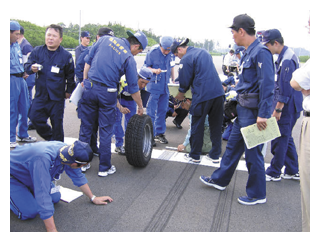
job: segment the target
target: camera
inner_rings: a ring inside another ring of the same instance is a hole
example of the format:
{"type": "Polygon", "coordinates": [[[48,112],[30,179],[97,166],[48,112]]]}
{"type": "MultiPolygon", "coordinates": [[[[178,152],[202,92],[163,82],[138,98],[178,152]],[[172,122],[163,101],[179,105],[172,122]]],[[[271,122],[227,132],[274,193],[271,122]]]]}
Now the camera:
{"type": "Polygon", "coordinates": [[[39,72],[42,68],[43,70],[43,66],[39,64],[34,64],[34,66],[38,68],[39,72]]]}

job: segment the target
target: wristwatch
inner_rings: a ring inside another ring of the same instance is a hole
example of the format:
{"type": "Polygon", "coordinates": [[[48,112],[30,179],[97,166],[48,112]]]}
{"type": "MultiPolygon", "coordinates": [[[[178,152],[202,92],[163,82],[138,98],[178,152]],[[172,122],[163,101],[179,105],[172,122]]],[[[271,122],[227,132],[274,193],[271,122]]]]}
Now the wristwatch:
{"type": "Polygon", "coordinates": [[[274,110],[278,113],[281,113],[282,111],[282,109],[277,108],[274,110]]]}

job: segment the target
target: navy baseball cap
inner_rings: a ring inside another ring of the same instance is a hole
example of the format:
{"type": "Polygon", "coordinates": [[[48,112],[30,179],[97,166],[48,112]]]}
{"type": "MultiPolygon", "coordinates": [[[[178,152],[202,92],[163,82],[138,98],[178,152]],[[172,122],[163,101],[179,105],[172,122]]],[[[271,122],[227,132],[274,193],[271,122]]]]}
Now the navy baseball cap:
{"type": "Polygon", "coordinates": [[[264,45],[271,41],[272,40],[276,40],[281,38],[282,36],[279,30],[277,29],[272,29],[270,30],[269,30],[262,32],[262,39],[261,43],[264,45]]]}
{"type": "Polygon", "coordinates": [[[152,71],[148,68],[146,67],[142,67],[139,72],[139,76],[144,79],[148,81],[151,81],[151,79],[153,75],[152,71]]]}
{"type": "Polygon", "coordinates": [[[138,31],[134,34],[130,31],[128,29],[127,33],[129,37],[132,37],[133,36],[139,41],[143,48],[143,50],[147,47],[148,43],[148,40],[146,36],[142,31],[138,31]]]}
{"type": "Polygon", "coordinates": [[[10,21],[10,30],[15,31],[20,30],[20,24],[16,21],[10,21]]]}
{"type": "Polygon", "coordinates": [[[84,31],[81,33],[81,37],[86,37],[91,38],[90,33],[88,31],[84,31]]]}
{"type": "Polygon", "coordinates": [[[245,50],[245,47],[239,47],[235,50],[235,54],[239,54],[241,52],[245,50]]]}
{"type": "Polygon", "coordinates": [[[161,38],[160,43],[163,49],[168,50],[170,50],[170,48],[173,42],[173,38],[169,36],[165,36],[161,38]]]}
{"type": "Polygon", "coordinates": [[[112,29],[107,27],[102,27],[104,28],[100,28],[97,35],[102,36],[106,35],[113,36],[114,36],[114,33],[112,29]]]}
{"type": "Polygon", "coordinates": [[[78,140],[73,143],[73,144],[68,146],[64,146],[60,149],[58,157],[60,160],[62,162],[70,164],[75,163],[81,164],[85,164],[92,161],[93,155],[92,149],[91,149],[90,145],[84,142],[78,140]]]}
{"type": "Polygon", "coordinates": [[[246,30],[247,29],[254,29],[255,27],[255,22],[251,17],[246,14],[242,14],[237,16],[233,19],[233,24],[228,28],[234,29],[238,29],[242,28],[246,30]]]}
{"type": "Polygon", "coordinates": [[[187,38],[183,40],[174,40],[172,45],[171,46],[171,52],[174,53],[175,53],[176,49],[180,46],[185,45],[189,43],[189,39],[187,38]]]}

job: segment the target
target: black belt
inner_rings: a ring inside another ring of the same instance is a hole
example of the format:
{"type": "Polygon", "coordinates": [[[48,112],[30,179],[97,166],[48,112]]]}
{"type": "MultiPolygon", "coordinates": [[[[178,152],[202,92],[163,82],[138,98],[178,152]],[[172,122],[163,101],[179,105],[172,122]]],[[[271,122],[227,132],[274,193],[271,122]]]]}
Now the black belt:
{"type": "Polygon", "coordinates": [[[23,77],[24,73],[23,72],[21,73],[10,74],[10,75],[18,77],[23,77]]]}
{"type": "Polygon", "coordinates": [[[129,96],[127,96],[122,93],[120,94],[120,98],[125,100],[128,101],[133,101],[133,99],[131,95],[129,96]]]}
{"type": "Polygon", "coordinates": [[[310,117],[310,112],[308,111],[303,111],[303,115],[306,117],[310,117]]]}
{"type": "Polygon", "coordinates": [[[90,81],[91,82],[97,85],[108,87],[106,84],[92,80],[93,79],[89,79],[90,81]]]}
{"type": "Polygon", "coordinates": [[[113,92],[117,92],[117,88],[111,88],[106,85],[106,84],[99,82],[93,80],[89,78],[90,82],[96,85],[98,85],[103,86],[108,88],[107,91],[113,93],[113,92]]]}

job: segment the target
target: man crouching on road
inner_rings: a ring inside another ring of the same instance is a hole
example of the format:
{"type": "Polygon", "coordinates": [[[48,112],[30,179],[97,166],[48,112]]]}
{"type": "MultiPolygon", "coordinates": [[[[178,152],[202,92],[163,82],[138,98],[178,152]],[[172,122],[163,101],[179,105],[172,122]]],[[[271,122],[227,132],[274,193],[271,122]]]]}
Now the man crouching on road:
{"type": "Polygon", "coordinates": [[[38,213],[45,224],[47,232],[57,232],[53,217],[54,209],[54,204],[60,200],[61,194],[58,188],[52,182],[59,179],[64,170],[78,188],[79,187],[84,194],[89,197],[94,204],[106,204],[114,200],[108,196],[95,197],[92,193],[88,185],[88,181],[79,168],[91,162],[93,157],[93,152],[88,144],[80,141],[76,141],[69,146],[62,142],[58,141],[50,141],[48,142],[40,142],[32,144],[28,144],[21,146],[10,152],[10,209],[17,215],[19,219],[23,220],[35,218],[38,213]]]}

